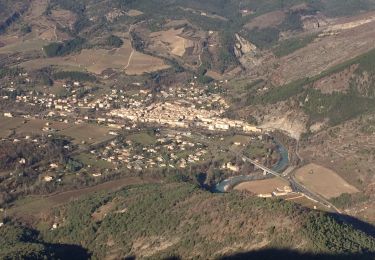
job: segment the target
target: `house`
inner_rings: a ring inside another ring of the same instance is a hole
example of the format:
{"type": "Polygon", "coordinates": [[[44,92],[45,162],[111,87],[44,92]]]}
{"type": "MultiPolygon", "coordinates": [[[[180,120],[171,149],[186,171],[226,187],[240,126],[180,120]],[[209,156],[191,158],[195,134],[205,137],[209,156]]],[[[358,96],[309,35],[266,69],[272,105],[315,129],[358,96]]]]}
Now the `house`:
{"type": "Polygon", "coordinates": [[[43,178],[45,182],[49,182],[53,180],[53,177],[49,176],[44,176],[44,178],[43,178]]]}
{"type": "Polygon", "coordinates": [[[58,164],[54,163],[51,163],[50,166],[51,169],[55,169],[58,168],[58,164]]]}
{"type": "Polygon", "coordinates": [[[238,172],[239,171],[239,167],[236,165],[229,162],[230,163],[228,163],[223,167],[234,172],[238,172]]]}
{"type": "Polygon", "coordinates": [[[7,112],[5,114],[4,112],[4,117],[12,118],[13,116],[11,113],[7,112]]]}
{"type": "Polygon", "coordinates": [[[266,193],[268,194],[258,194],[257,196],[261,198],[268,198],[272,197],[272,194],[270,193],[266,193]]]}
{"type": "Polygon", "coordinates": [[[19,163],[23,165],[26,164],[26,159],[22,158],[21,158],[19,162],[19,163]]]}

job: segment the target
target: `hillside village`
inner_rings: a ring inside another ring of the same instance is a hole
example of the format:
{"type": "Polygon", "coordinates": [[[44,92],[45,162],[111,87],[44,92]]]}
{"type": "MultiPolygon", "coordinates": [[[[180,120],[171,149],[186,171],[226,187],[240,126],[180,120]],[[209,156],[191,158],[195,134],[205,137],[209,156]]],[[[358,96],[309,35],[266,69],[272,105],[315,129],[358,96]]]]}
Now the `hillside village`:
{"type": "MultiPolygon", "coordinates": [[[[37,108],[38,112],[18,110],[11,107],[3,112],[3,117],[13,122],[20,122],[23,130],[9,129],[7,138],[5,134],[1,140],[16,143],[20,140],[27,140],[31,138],[33,143],[38,144],[38,134],[50,137],[62,135],[72,141],[71,145],[65,145],[66,152],[78,154],[70,160],[73,168],[96,179],[124,169],[137,172],[149,169],[184,169],[192,165],[200,164],[215,157],[215,153],[221,153],[227,157],[228,152],[209,145],[207,136],[209,132],[225,134],[216,142],[226,140],[225,135],[233,133],[255,136],[261,142],[262,130],[244,121],[226,118],[225,113],[229,106],[224,97],[227,82],[222,81],[207,85],[200,84],[194,79],[186,84],[162,88],[156,91],[146,89],[135,82],[136,90],[127,90],[113,86],[100,95],[96,93],[104,88],[100,84],[66,80],[56,81],[52,87],[44,87],[45,91],[26,91],[33,81],[27,73],[20,73],[15,81],[10,78],[2,92],[0,99],[37,108]],[[75,128],[84,131],[88,126],[95,131],[96,127],[103,134],[102,141],[95,140],[93,136],[82,138],[71,130],[75,128]],[[28,133],[26,125],[32,124],[32,133],[28,133]],[[154,128],[151,136],[146,132],[154,128]],[[80,150],[86,151],[79,155],[80,150]],[[59,89],[60,94],[53,89],[59,89]]],[[[46,172],[39,178],[47,183],[63,182],[70,170],[65,168],[64,163],[55,159],[39,169],[46,172]]],[[[236,173],[240,171],[240,166],[225,159],[220,169],[225,172],[236,173]]],[[[247,146],[249,141],[233,141],[229,144],[241,147],[247,146]]],[[[255,158],[267,162],[269,154],[257,154],[255,158]]],[[[12,170],[9,180],[14,178],[12,170]]],[[[18,164],[24,168],[26,163],[18,164]]],[[[266,151],[272,152],[272,147],[266,151]]]]}
{"type": "MultiPolygon", "coordinates": [[[[69,122],[72,118],[77,123],[85,121],[101,123],[113,127],[122,128],[125,126],[129,128],[129,124],[122,124],[118,118],[123,118],[133,123],[149,123],[163,125],[174,128],[181,128],[196,127],[214,131],[226,131],[230,129],[241,131],[248,133],[258,133],[262,130],[253,125],[239,120],[234,120],[223,117],[224,112],[229,107],[219,93],[210,94],[208,90],[208,86],[201,88],[196,86],[194,82],[185,87],[169,88],[165,91],[154,94],[149,91],[144,90],[140,90],[136,93],[130,95],[122,90],[114,89],[100,97],[96,97],[90,92],[90,88],[85,88],[80,82],[76,81],[71,83],[65,83],[61,86],[67,90],[68,94],[64,97],[59,97],[55,94],[39,93],[35,91],[16,93],[16,85],[11,81],[11,87],[5,88],[9,94],[4,94],[1,98],[5,100],[13,99],[17,102],[23,102],[35,106],[39,106],[46,109],[44,113],[39,115],[20,115],[24,117],[49,118],[60,119],[60,121],[69,122]],[[95,111],[95,117],[90,116],[89,113],[80,112],[84,110],[91,109],[95,111]],[[159,102],[152,103],[153,99],[160,100],[159,102]],[[117,106],[119,109],[112,109],[117,106]]],[[[8,117],[12,116],[12,112],[4,112],[4,116],[8,117]]],[[[213,88],[219,89],[221,87],[217,85],[213,88]]],[[[130,124],[133,128],[136,125],[130,124]]]]}

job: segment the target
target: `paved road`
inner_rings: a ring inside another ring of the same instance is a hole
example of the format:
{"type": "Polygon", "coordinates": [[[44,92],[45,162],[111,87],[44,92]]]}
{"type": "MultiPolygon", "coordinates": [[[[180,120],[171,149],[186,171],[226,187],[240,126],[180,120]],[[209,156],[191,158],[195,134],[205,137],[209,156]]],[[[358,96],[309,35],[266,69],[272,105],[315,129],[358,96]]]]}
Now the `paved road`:
{"type": "Polygon", "coordinates": [[[284,180],[288,182],[291,186],[294,191],[299,192],[303,194],[307,197],[323,205],[324,206],[334,210],[335,212],[340,213],[341,213],[339,209],[337,209],[334,205],[318,194],[310,190],[306,187],[298,182],[294,177],[292,173],[294,169],[295,168],[291,166],[287,168],[284,172],[280,173],[266,167],[258,162],[251,159],[243,155],[239,155],[241,156],[243,161],[247,161],[266,172],[284,180]]]}

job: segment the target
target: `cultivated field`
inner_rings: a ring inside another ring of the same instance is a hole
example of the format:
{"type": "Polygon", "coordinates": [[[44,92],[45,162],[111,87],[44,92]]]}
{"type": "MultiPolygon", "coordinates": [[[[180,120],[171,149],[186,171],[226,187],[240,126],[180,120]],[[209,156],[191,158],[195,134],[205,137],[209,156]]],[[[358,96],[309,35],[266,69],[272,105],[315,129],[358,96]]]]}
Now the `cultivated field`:
{"type": "Polygon", "coordinates": [[[79,144],[83,142],[90,144],[99,143],[113,138],[113,136],[109,135],[109,131],[113,128],[91,124],[79,124],[79,125],[68,123],[59,122],[48,120],[34,119],[14,118],[0,117],[0,137],[5,137],[9,135],[13,130],[18,134],[26,135],[47,133],[42,131],[43,127],[48,127],[52,129],[57,133],[63,135],[73,138],[75,143],[79,144]]]}
{"type": "Polygon", "coordinates": [[[18,52],[20,52],[41,51],[43,46],[49,43],[48,42],[48,41],[41,39],[37,38],[29,39],[9,38],[9,37],[5,39],[1,37],[0,38],[1,42],[3,42],[4,46],[5,47],[0,47],[0,54],[6,54],[18,52]]]}
{"type": "Polygon", "coordinates": [[[337,197],[344,193],[349,193],[349,194],[358,192],[358,189],[353,186],[349,184],[336,173],[333,171],[322,166],[313,163],[305,166],[297,170],[295,175],[298,181],[300,182],[308,188],[317,193],[328,199],[332,198],[337,197]]]}
{"type": "Polygon", "coordinates": [[[58,131],[66,129],[70,127],[70,125],[66,123],[46,120],[36,119],[32,119],[27,121],[25,124],[23,124],[16,129],[16,132],[23,133],[37,134],[41,133],[43,126],[44,128],[48,122],[50,128],[58,131]]]}
{"type": "Polygon", "coordinates": [[[129,62],[129,66],[125,69],[126,74],[131,75],[141,75],[145,73],[148,73],[165,69],[169,68],[170,66],[165,64],[163,60],[155,57],[138,52],[135,51],[134,54],[129,62]]]}
{"type": "Polygon", "coordinates": [[[166,31],[162,31],[156,32],[150,34],[150,37],[153,42],[153,48],[167,48],[170,53],[171,54],[182,57],[185,53],[187,48],[191,48],[194,47],[194,42],[191,40],[184,38],[180,36],[183,32],[184,28],[176,29],[176,30],[172,28],[166,31]]]}
{"type": "Polygon", "coordinates": [[[48,127],[58,130],[62,130],[70,127],[70,125],[65,123],[49,121],[47,120],[35,119],[13,118],[0,117],[0,137],[4,137],[8,136],[13,129],[17,134],[42,134],[42,129],[47,123],[51,124],[48,127]]]}
{"type": "Polygon", "coordinates": [[[65,57],[57,57],[31,60],[20,64],[20,66],[31,70],[40,69],[47,66],[53,65],[66,67],[66,66],[75,68],[79,70],[85,69],[90,72],[97,74],[101,74],[105,69],[125,70],[126,73],[132,75],[139,75],[148,72],[156,71],[168,68],[169,66],[165,64],[163,60],[155,57],[134,51],[129,40],[124,40],[123,46],[117,49],[110,50],[100,49],[86,49],[77,54],[65,57]]]}
{"type": "Polygon", "coordinates": [[[22,125],[24,120],[21,118],[9,118],[0,116],[0,138],[4,138],[11,134],[12,130],[17,128],[22,125]]]}
{"type": "Polygon", "coordinates": [[[248,191],[257,194],[264,194],[271,193],[276,190],[279,189],[283,190],[285,186],[289,186],[288,182],[284,181],[283,179],[277,178],[273,178],[271,179],[259,180],[240,183],[240,184],[234,187],[235,190],[248,191]]]}
{"type": "Polygon", "coordinates": [[[73,138],[76,143],[86,142],[88,144],[100,143],[110,139],[114,137],[110,135],[109,134],[109,130],[110,132],[111,128],[88,124],[81,124],[77,125],[74,125],[71,127],[63,130],[59,132],[60,134],[68,136],[73,138]]]}

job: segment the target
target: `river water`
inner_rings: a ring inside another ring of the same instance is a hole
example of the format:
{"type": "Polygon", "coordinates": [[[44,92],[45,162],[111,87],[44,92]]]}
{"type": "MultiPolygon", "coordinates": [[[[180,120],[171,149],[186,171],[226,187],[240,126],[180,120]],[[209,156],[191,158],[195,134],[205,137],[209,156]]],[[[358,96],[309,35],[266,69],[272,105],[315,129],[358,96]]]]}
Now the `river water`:
{"type": "MultiPolygon", "coordinates": [[[[251,181],[259,179],[260,178],[255,175],[239,175],[241,176],[237,176],[231,177],[220,182],[220,183],[216,184],[214,191],[217,192],[221,193],[226,192],[226,187],[232,187],[242,182],[251,181]]],[[[289,159],[288,150],[280,143],[276,141],[274,141],[276,145],[276,149],[277,151],[280,155],[280,159],[279,160],[272,168],[275,172],[281,173],[282,171],[286,169],[289,163],[289,159]]]]}

